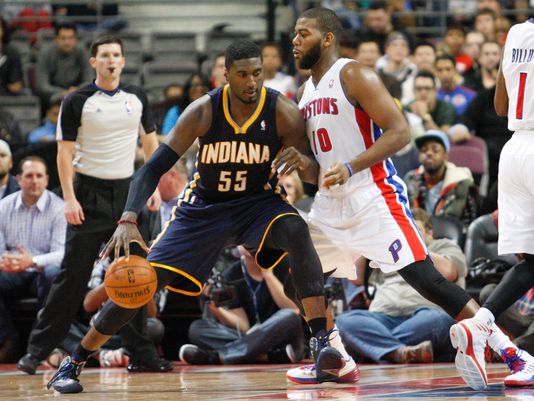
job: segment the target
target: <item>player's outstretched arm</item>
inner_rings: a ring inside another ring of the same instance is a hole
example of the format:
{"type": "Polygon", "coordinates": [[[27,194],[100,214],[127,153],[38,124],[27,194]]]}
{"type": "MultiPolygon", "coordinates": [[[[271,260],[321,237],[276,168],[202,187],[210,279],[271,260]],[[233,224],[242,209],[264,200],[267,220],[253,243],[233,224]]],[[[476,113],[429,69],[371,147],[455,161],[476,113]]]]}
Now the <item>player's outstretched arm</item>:
{"type": "Polygon", "coordinates": [[[115,232],[101,253],[101,258],[106,258],[114,250],[114,257],[118,258],[122,248],[125,256],[129,258],[129,244],[136,241],[146,250],[148,249],[137,227],[137,215],[156,188],[161,177],[171,168],[193,143],[197,137],[204,136],[211,124],[211,104],[210,97],[206,95],[197,100],[187,107],[166,139],[157,149],[146,163],[135,173],[131,183],[125,208],[115,232]]]}
{"type": "Polygon", "coordinates": [[[297,106],[294,102],[280,94],[277,101],[276,120],[278,134],[282,138],[283,148],[272,163],[280,175],[287,175],[296,169],[303,181],[316,184],[318,180],[318,175],[319,167],[312,153],[310,145],[306,135],[304,119],[297,106]]]}
{"type": "Polygon", "coordinates": [[[356,63],[348,63],[341,72],[341,79],[344,91],[350,101],[357,107],[361,107],[367,114],[383,131],[383,135],[367,150],[350,161],[354,173],[358,172],[381,162],[395,153],[410,142],[410,133],[408,123],[379,77],[373,70],[356,63]]]}

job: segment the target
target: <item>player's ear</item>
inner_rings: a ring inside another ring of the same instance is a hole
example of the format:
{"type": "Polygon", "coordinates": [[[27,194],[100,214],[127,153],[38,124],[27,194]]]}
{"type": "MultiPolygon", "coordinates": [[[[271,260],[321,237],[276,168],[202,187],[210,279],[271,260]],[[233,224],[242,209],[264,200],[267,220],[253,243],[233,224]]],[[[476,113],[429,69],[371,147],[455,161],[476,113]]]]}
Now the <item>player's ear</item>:
{"type": "Polygon", "coordinates": [[[332,32],[328,32],[324,35],[323,40],[323,42],[325,46],[325,47],[334,46],[335,44],[335,37],[333,33],[332,32]]]}
{"type": "Polygon", "coordinates": [[[89,63],[93,69],[94,68],[96,67],[96,58],[94,57],[90,57],[89,59],[89,63]]]}

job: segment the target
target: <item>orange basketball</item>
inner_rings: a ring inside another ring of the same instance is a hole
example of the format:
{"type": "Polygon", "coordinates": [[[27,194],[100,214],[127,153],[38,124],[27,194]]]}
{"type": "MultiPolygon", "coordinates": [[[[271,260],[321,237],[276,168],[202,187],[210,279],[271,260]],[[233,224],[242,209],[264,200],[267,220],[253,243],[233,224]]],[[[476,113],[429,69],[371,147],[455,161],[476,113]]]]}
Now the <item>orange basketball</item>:
{"type": "Polygon", "coordinates": [[[104,279],[106,293],[113,302],[118,305],[125,308],[134,309],[141,307],[150,301],[156,292],[157,284],[157,277],[154,268],[149,264],[147,260],[139,256],[131,255],[128,260],[124,257],[117,259],[109,266],[104,279]]]}

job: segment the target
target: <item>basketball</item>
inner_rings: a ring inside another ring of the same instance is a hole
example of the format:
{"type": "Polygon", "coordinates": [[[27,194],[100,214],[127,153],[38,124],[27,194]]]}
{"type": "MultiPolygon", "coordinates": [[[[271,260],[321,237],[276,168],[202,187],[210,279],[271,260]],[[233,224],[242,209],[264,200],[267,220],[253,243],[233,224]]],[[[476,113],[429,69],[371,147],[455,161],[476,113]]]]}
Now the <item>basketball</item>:
{"type": "Polygon", "coordinates": [[[146,304],[154,296],[157,286],[157,277],[154,269],[145,258],[139,256],[131,255],[128,260],[124,257],[117,259],[109,266],[104,279],[106,293],[113,302],[122,307],[130,309],[136,309],[146,304]]]}

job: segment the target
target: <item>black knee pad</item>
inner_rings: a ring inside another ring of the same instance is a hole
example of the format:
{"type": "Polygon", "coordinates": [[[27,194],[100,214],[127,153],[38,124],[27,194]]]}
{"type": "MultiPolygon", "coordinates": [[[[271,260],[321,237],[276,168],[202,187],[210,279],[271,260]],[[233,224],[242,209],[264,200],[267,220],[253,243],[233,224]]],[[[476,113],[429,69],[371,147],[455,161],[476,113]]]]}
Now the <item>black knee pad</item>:
{"type": "Polygon", "coordinates": [[[94,325],[95,329],[100,333],[106,335],[112,335],[117,332],[135,316],[139,309],[129,309],[121,307],[115,304],[109,299],[104,305],[95,320],[94,325]]]}

